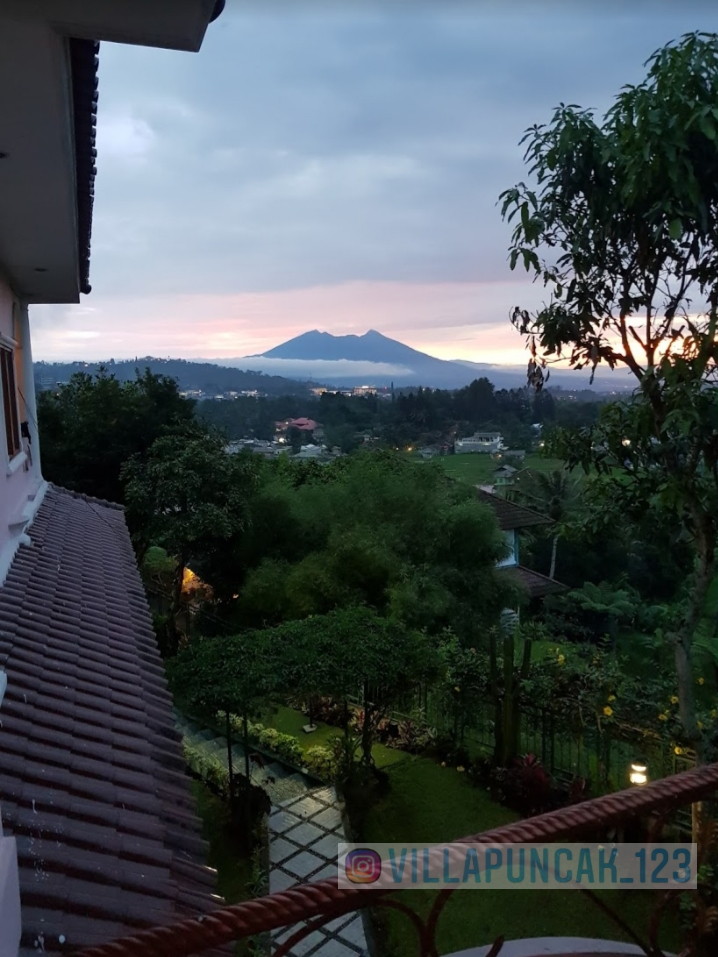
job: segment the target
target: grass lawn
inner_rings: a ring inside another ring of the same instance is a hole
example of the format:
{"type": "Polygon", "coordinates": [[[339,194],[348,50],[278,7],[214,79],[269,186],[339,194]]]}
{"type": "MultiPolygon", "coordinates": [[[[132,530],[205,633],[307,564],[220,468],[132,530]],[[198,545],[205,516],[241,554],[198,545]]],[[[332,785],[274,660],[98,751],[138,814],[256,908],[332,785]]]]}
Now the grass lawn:
{"type": "MultiPolygon", "coordinates": [[[[469,484],[491,484],[493,473],[500,463],[492,458],[491,454],[483,453],[468,453],[435,457],[432,461],[438,462],[450,476],[469,484]]],[[[540,471],[552,471],[563,468],[564,464],[562,460],[546,457],[537,453],[527,455],[520,467],[540,471]]]]}
{"type": "MultiPolygon", "coordinates": [[[[329,746],[332,740],[343,732],[339,728],[319,722],[315,731],[308,734],[301,729],[308,723],[307,716],[294,709],[280,706],[261,719],[263,724],[270,726],[283,733],[295,736],[298,740],[300,747],[304,750],[317,746],[329,746]]],[[[377,767],[384,768],[402,761],[406,759],[406,754],[400,750],[393,748],[388,748],[378,743],[373,746],[373,755],[377,767]]]]}
{"type": "MultiPolygon", "coordinates": [[[[491,802],[483,790],[471,786],[461,774],[423,758],[412,758],[389,769],[391,792],[368,810],[361,839],[368,842],[431,842],[448,841],[510,822],[517,818],[513,813],[491,802]]],[[[444,954],[489,943],[502,934],[508,939],[541,936],[567,936],[627,939],[620,928],[614,926],[591,901],[576,891],[464,890],[453,893],[438,926],[438,952],[444,954]]],[[[375,912],[380,925],[381,951],[385,957],[412,957],[416,952],[416,935],[403,915],[387,908],[377,908],[375,912]]],[[[604,891],[598,895],[613,908],[643,937],[650,913],[657,899],[653,894],[637,891],[627,893],[604,891]]],[[[426,891],[401,891],[396,897],[424,917],[428,914],[436,892],[426,891]]],[[[669,925],[663,946],[673,951],[679,950],[677,928],[669,925]]]]}

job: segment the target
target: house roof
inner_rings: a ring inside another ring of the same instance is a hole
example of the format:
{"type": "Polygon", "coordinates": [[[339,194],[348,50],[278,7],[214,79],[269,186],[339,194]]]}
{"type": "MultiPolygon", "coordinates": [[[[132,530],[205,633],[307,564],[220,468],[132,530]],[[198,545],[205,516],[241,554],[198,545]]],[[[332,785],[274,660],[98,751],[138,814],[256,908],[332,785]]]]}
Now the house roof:
{"type": "Polygon", "coordinates": [[[206,849],[200,835],[163,671],[122,510],[118,506],[50,487],[29,531],[31,545],[20,546],[0,593],[0,667],[7,672],[8,686],[0,717],[0,800],[5,834],[16,837],[20,878],[24,949],[36,953],[39,939],[46,951],[78,949],[147,927],[214,909],[220,901],[213,895],[215,873],[204,864],[206,849]]]}
{"type": "Polygon", "coordinates": [[[84,294],[90,293],[91,287],[89,280],[92,219],[96,170],[96,126],[97,120],[99,43],[91,40],[71,38],[69,44],[72,84],[76,170],[76,189],[78,240],[80,271],[80,291],[84,294]]]}
{"type": "Polygon", "coordinates": [[[502,567],[499,572],[508,577],[526,591],[530,598],[536,598],[543,597],[549,594],[565,591],[567,586],[551,578],[520,565],[502,567]]]}
{"type": "Polygon", "coordinates": [[[535,526],[541,524],[549,524],[552,520],[528,507],[518,505],[503,498],[477,487],[477,495],[480,501],[490,506],[494,511],[500,528],[505,531],[535,526]]]}

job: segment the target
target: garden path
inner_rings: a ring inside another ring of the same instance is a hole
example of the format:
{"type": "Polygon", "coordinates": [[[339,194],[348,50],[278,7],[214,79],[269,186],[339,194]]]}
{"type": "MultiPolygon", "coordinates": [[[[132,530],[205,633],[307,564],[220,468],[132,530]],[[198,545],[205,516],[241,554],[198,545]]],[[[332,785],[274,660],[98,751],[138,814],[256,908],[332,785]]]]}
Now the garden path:
{"type": "MultiPolygon", "coordinates": [[[[268,793],[272,805],[269,820],[269,893],[280,891],[297,884],[337,877],[338,842],[347,841],[342,816],[342,806],[334,787],[318,786],[311,778],[286,766],[276,759],[267,759],[261,767],[252,766],[252,783],[261,787],[268,793]]],[[[368,951],[362,914],[355,912],[335,919],[292,946],[289,957],[367,957],[368,951]]],[[[226,763],[227,752],[225,739],[211,730],[200,727],[176,712],[176,728],[191,745],[226,763]]],[[[244,750],[239,743],[232,746],[232,762],[235,773],[244,774],[244,750]]],[[[274,933],[273,940],[277,945],[297,930],[297,925],[274,933]]]]}

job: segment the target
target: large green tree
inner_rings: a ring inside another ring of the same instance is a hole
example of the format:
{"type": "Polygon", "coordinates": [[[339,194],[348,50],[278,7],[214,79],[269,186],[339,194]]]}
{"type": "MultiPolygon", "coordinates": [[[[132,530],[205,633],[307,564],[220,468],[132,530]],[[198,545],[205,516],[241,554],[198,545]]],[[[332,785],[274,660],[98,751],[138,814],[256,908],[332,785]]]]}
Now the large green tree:
{"type": "Polygon", "coordinates": [[[308,699],[320,695],[330,696],[344,702],[347,715],[347,702],[351,699],[360,705],[358,743],[361,763],[368,767],[373,766],[372,750],[378,725],[398,703],[403,695],[414,690],[421,681],[435,677],[441,665],[438,649],[425,633],[408,628],[400,622],[382,617],[369,607],[350,606],[326,614],[286,623],[264,633],[265,641],[272,647],[279,684],[289,693],[303,695],[308,699]]]}
{"type": "Polygon", "coordinates": [[[184,569],[192,559],[202,566],[215,565],[230,553],[233,541],[242,534],[250,520],[248,507],[256,482],[257,472],[254,457],[225,454],[221,438],[194,429],[185,433],[175,433],[158,438],[144,456],[134,456],[123,467],[122,478],[126,485],[127,516],[138,555],[142,558],[150,544],[159,545],[176,560],[172,621],[179,610],[184,569]]]}
{"type": "Polygon", "coordinates": [[[605,414],[602,433],[574,446],[573,458],[623,469],[610,494],[625,512],[659,504],[692,539],[697,557],[689,603],[673,634],[681,719],[687,740],[698,742],[691,660],[692,644],[714,574],[718,523],[718,406],[713,385],[716,378],[718,303],[718,35],[694,33],[657,51],[648,62],[646,79],[634,86],[624,87],[603,119],[574,106],[559,106],[549,124],[532,127],[526,134],[526,158],[534,184],[520,184],[502,194],[504,216],[515,224],[510,251],[512,268],[520,262],[547,286],[548,302],[536,314],[517,307],[512,319],[530,347],[529,380],[539,391],[549,375],[548,363],[563,358],[574,368],[623,367],[633,374],[637,388],[633,404],[605,414]]]}
{"type": "Polygon", "coordinates": [[[38,409],[43,475],[58,485],[115,502],[124,502],[124,489],[120,474],[123,463],[133,454],[144,454],[156,438],[168,431],[185,427],[192,420],[194,403],[180,395],[175,381],[167,377],[138,371],[134,381],[121,382],[102,368],[96,375],[78,373],[56,391],[41,391],[38,395],[38,409]]]}
{"type": "MultiPolygon", "coordinates": [[[[241,623],[257,627],[321,614],[350,605],[365,604],[408,625],[437,633],[450,625],[460,636],[474,640],[511,599],[494,566],[504,553],[504,545],[491,510],[478,502],[473,488],[448,480],[441,467],[412,461],[394,453],[365,452],[310,470],[306,480],[297,484],[296,469],[288,467],[283,480],[292,483],[277,500],[283,505],[276,518],[292,531],[286,549],[273,548],[265,558],[256,550],[257,567],[248,572],[238,593],[241,623]]],[[[280,495],[276,483],[272,495],[280,495]]]]}

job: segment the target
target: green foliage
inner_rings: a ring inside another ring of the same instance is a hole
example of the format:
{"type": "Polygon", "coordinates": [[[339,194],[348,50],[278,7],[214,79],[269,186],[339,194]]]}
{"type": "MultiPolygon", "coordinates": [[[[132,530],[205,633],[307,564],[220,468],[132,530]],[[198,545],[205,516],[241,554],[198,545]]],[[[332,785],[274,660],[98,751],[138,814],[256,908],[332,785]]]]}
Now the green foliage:
{"type": "Polygon", "coordinates": [[[714,226],[718,205],[718,35],[691,33],[650,57],[644,82],[623,88],[600,125],[590,112],[562,104],[548,125],[536,126],[526,133],[526,158],[536,188],[520,184],[502,194],[504,216],[515,224],[509,257],[513,268],[519,261],[545,283],[551,293],[548,305],[533,316],[517,307],[512,322],[528,339],[531,352],[529,379],[539,392],[546,379],[546,362],[565,356],[573,368],[623,365],[634,375],[638,386],[633,402],[606,406],[597,427],[574,438],[570,462],[596,468],[610,479],[600,488],[610,490],[610,506],[629,516],[654,505],[694,543],[697,562],[685,615],[673,634],[682,723],[688,739],[698,742],[692,672],[692,647],[715,572],[715,552],[718,539],[718,402],[713,387],[718,366],[718,240],[714,226]]]}
{"type": "Polygon", "coordinates": [[[101,367],[97,374],[78,373],[56,391],[38,392],[38,414],[44,476],[59,485],[115,502],[125,502],[121,467],[132,455],[143,455],[158,437],[170,431],[187,428],[193,417],[193,402],[180,396],[175,381],[162,375],[153,375],[147,370],[141,375],[137,369],[134,381],[121,382],[101,367]]]}
{"type": "Polygon", "coordinates": [[[394,453],[364,452],[323,467],[305,470],[296,463],[272,463],[266,466],[255,500],[261,502],[262,528],[270,529],[268,555],[250,528],[238,608],[238,623],[255,627],[329,611],[362,603],[414,627],[437,632],[447,625],[466,635],[497,616],[508,595],[494,569],[504,547],[491,511],[477,502],[473,490],[446,481],[440,467],[411,461],[394,453]],[[271,523],[273,506],[280,525],[271,523]]]}
{"type": "Polygon", "coordinates": [[[219,711],[233,711],[245,716],[257,710],[274,689],[277,678],[270,659],[270,650],[260,632],[252,635],[205,639],[192,643],[173,659],[167,662],[168,676],[173,692],[190,713],[211,718],[219,711]]]}
{"type": "Polygon", "coordinates": [[[304,753],[304,766],[312,773],[323,780],[329,781],[333,780],[337,775],[337,759],[335,750],[321,745],[317,745],[307,749],[304,753]]]}
{"type": "Polygon", "coordinates": [[[248,521],[248,502],[256,480],[257,471],[255,461],[251,456],[230,456],[224,452],[221,440],[215,436],[194,431],[162,436],[155,441],[144,456],[134,455],[122,468],[122,477],[126,485],[127,515],[137,553],[142,557],[150,543],[161,546],[174,558],[175,564],[172,610],[173,616],[179,610],[183,571],[190,560],[195,560],[196,570],[201,574],[207,571],[211,580],[222,580],[221,569],[231,557],[233,543],[241,536],[248,521]]]}
{"type": "Polygon", "coordinates": [[[201,746],[195,746],[184,739],[183,744],[183,751],[185,762],[192,772],[198,777],[216,794],[226,800],[230,797],[230,782],[228,770],[224,762],[215,756],[207,754],[201,746]]]}

